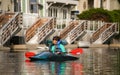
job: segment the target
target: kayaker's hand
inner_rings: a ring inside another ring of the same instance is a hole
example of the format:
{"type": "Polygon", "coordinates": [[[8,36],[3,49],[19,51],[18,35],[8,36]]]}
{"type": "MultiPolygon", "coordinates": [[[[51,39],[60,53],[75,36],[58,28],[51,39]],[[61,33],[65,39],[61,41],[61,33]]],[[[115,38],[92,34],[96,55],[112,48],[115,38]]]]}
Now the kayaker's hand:
{"type": "Polygon", "coordinates": [[[61,55],[65,55],[67,53],[65,52],[56,52],[55,54],[61,55]]]}
{"type": "Polygon", "coordinates": [[[66,55],[68,53],[66,52],[62,52],[61,55],[66,55]]]}
{"type": "Polygon", "coordinates": [[[61,54],[61,52],[56,52],[56,54],[61,54]]]}

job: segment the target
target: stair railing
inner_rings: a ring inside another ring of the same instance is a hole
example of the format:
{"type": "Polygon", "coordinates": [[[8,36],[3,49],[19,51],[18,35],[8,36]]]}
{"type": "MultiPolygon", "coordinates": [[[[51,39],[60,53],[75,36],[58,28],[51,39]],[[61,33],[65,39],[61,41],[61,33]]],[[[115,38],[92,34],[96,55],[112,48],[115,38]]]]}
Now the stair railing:
{"type": "Polygon", "coordinates": [[[104,31],[112,25],[109,23],[105,23],[105,25],[104,25],[98,29],[97,29],[95,33],[93,33],[91,40],[91,42],[95,42],[99,37],[100,39],[100,34],[104,33],[102,32],[104,31]]]}
{"type": "Polygon", "coordinates": [[[76,40],[81,34],[82,36],[82,34],[87,28],[87,21],[82,20],[84,21],[80,22],[80,24],[78,25],[72,30],[68,33],[68,37],[65,39],[68,40],[69,45],[70,44],[76,40]]]}
{"type": "Polygon", "coordinates": [[[67,25],[67,27],[63,29],[64,30],[60,32],[60,36],[62,39],[66,37],[69,32],[78,25],[78,22],[76,21],[71,21],[69,25],[68,27],[67,25]]]}
{"type": "Polygon", "coordinates": [[[111,26],[104,31],[100,36],[101,36],[102,42],[103,43],[112,36],[118,32],[118,25],[115,23],[111,23],[111,26]]]}
{"type": "Polygon", "coordinates": [[[47,21],[49,22],[46,22],[43,26],[38,29],[38,42],[41,43],[46,37],[48,35],[51,33],[54,27],[55,21],[54,20],[56,19],[53,18],[49,18],[51,19],[47,21]]]}
{"type": "MultiPolygon", "coordinates": [[[[15,15],[12,17],[11,16],[9,20],[5,25],[4,24],[0,30],[0,44],[2,45],[6,43],[7,41],[8,40],[12,37],[15,32],[20,28],[20,24],[22,24],[18,21],[20,21],[19,18],[20,20],[21,13],[15,13],[17,14],[10,13],[10,17],[11,15],[15,15]]],[[[8,12],[7,14],[9,14],[8,12]]]]}
{"type": "Polygon", "coordinates": [[[37,33],[37,29],[43,25],[45,23],[41,21],[43,20],[39,19],[39,20],[32,25],[32,26],[27,29],[25,36],[26,42],[27,42],[37,33]]]}

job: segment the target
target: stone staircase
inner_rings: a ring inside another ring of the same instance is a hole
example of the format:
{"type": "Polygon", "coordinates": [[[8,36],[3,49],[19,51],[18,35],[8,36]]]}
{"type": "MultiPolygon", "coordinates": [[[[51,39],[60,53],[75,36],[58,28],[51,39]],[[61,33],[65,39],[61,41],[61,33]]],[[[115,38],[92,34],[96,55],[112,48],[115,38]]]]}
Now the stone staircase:
{"type": "Polygon", "coordinates": [[[21,28],[22,22],[22,13],[5,13],[1,15],[0,16],[0,45],[4,45],[10,38],[16,34],[18,33],[16,32],[19,32],[21,28]]]}
{"type": "Polygon", "coordinates": [[[86,29],[87,25],[86,26],[86,21],[82,20],[84,21],[75,21],[71,22],[69,26],[64,29],[60,34],[61,38],[66,40],[69,44],[73,43],[76,39],[82,35],[86,29]]]}
{"type": "Polygon", "coordinates": [[[117,28],[119,28],[117,23],[105,23],[105,25],[104,25],[100,28],[94,32],[91,38],[91,42],[94,44],[102,44],[106,42],[109,38],[113,36],[119,32],[119,29],[117,28]]]}
{"type": "Polygon", "coordinates": [[[34,23],[31,27],[27,29],[25,36],[26,43],[29,44],[38,44],[44,40],[47,36],[48,35],[53,31],[54,23],[54,18],[40,18],[39,20],[34,23]]]}

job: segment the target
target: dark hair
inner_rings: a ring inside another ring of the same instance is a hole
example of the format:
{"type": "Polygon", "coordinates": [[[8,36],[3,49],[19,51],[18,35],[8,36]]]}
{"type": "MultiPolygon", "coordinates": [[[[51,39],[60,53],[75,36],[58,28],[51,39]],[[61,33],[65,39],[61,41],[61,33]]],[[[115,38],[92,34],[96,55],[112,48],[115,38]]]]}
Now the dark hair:
{"type": "Polygon", "coordinates": [[[59,36],[55,36],[54,35],[53,40],[60,41],[61,38],[59,36]]]}

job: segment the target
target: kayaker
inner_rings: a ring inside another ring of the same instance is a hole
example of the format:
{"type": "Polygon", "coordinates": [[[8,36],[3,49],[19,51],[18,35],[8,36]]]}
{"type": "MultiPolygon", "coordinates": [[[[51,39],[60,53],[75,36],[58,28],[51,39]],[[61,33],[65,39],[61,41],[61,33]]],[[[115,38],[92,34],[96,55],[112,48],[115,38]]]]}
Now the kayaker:
{"type": "Polygon", "coordinates": [[[57,54],[65,54],[66,52],[66,50],[64,46],[61,42],[61,40],[59,36],[54,36],[52,41],[52,45],[50,47],[50,52],[57,54]]]}

